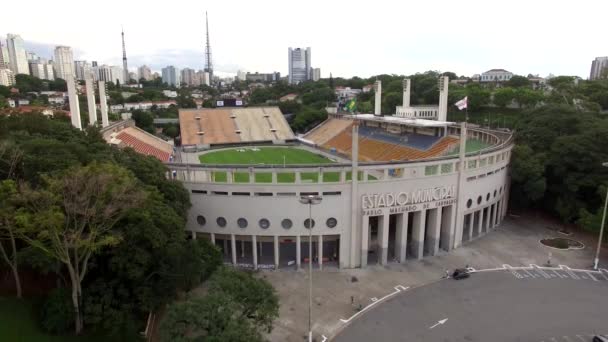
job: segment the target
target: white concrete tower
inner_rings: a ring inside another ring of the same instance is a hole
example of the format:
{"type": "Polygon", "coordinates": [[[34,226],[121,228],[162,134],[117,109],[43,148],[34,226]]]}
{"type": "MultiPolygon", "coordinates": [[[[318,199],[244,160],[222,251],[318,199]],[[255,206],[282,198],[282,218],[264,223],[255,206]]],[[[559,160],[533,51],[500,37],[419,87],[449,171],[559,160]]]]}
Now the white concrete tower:
{"type": "Polygon", "coordinates": [[[410,103],[411,85],[411,80],[409,79],[404,79],[403,82],[403,103],[402,108],[406,108],[410,107],[410,103]]]}
{"type": "Polygon", "coordinates": [[[74,127],[80,130],[82,129],[80,114],[79,104],[78,97],[75,86],[74,75],[68,75],[66,80],[68,92],[70,113],[71,117],[71,122],[74,127]]]}
{"type": "Polygon", "coordinates": [[[438,114],[437,121],[447,121],[448,94],[449,76],[439,76],[439,103],[438,114]]]}
{"type": "Polygon", "coordinates": [[[382,89],[380,80],[376,80],[374,88],[375,88],[375,100],[374,115],[379,116],[381,115],[381,93],[382,89]]]}
{"type": "Polygon", "coordinates": [[[93,126],[96,124],[97,118],[95,99],[94,87],[94,83],[92,79],[92,75],[90,73],[85,76],[85,81],[87,101],[89,117],[89,125],[93,126]]]}
{"type": "Polygon", "coordinates": [[[98,84],[100,103],[100,108],[102,120],[102,127],[107,127],[109,124],[108,116],[107,99],[106,94],[105,81],[99,81],[98,84]]]}

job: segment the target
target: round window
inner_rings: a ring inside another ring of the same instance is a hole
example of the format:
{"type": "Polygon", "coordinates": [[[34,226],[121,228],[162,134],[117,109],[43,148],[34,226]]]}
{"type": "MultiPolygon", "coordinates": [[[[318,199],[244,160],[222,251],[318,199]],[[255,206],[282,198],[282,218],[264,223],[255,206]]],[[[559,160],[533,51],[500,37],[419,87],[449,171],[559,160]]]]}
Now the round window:
{"type": "Polygon", "coordinates": [[[291,228],[293,224],[291,220],[289,219],[283,219],[281,222],[281,226],[285,229],[289,229],[291,228]]]}
{"type": "Polygon", "coordinates": [[[263,218],[259,220],[259,226],[263,229],[268,229],[270,227],[270,223],[268,219],[264,218],[263,218]]]}
{"type": "Polygon", "coordinates": [[[206,220],[204,216],[200,215],[198,215],[196,219],[197,219],[197,223],[202,226],[204,226],[206,224],[206,220]]]}
{"type": "Polygon", "coordinates": [[[237,221],[237,225],[241,228],[246,228],[248,225],[248,223],[246,219],[244,218],[239,218],[237,221]]]}
{"type": "Polygon", "coordinates": [[[310,229],[310,228],[314,228],[315,224],[314,218],[311,223],[310,219],[306,219],[304,222],[304,224],[305,228],[310,229]]]}
{"type": "Polygon", "coordinates": [[[226,226],[227,222],[225,218],[223,217],[218,217],[216,221],[217,225],[222,228],[226,226]]]}
{"type": "Polygon", "coordinates": [[[332,217],[333,218],[328,218],[326,222],[327,227],[332,228],[336,227],[337,223],[337,221],[336,219],[332,217]]]}
{"type": "Polygon", "coordinates": [[[481,204],[482,200],[482,198],[480,195],[477,200],[477,204],[481,204]]]}
{"type": "Polygon", "coordinates": [[[470,208],[472,205],[472,201],[470,198],[467,202],[467,208],[470,208]]]}

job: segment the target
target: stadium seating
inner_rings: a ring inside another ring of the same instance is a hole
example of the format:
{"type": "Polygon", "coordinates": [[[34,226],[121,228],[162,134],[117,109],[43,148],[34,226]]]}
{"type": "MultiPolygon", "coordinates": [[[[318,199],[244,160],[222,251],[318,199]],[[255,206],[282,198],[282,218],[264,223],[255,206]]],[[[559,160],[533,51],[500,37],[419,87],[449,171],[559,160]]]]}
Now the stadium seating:
{"type": "Polygon", "coordinates": [[[269,124],[268,129],[274,129],[276,138],[282,140],[288,140],[294,138],[292,131],[280,110],[276,107],[267,107],[262,109],[264,115],[268,115],[267,120],[269,124]]]}
{"type": "Polygon", "coordinates": [[[202,143],[206,144],[223,143],[229,143],[240,142],[241,140],[239,136],[236,132],[237,127],[230,117],[230,111],[226,110],[217,110],[207,115],[200,115],[200,130],[204,132],[202,139],[202,143]]]}
{"type": "Polygon", "coordinates": [[[322,146],[345,129],[351,127],[353,121],[347,120],[333,119],[329,119],[317,127],[307,134],[304,138],[311,141],[315,142],[317,145],[322,146]]]}

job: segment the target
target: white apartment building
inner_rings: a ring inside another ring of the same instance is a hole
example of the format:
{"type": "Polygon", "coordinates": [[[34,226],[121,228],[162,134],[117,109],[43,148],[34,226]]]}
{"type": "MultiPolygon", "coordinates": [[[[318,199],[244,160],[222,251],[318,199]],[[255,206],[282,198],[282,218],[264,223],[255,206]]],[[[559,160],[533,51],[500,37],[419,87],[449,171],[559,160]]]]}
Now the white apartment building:
{"type": "Polygon", "coordinates": [[[179,87],[181,82],[181,76],[179,68],[177,68],[173,66],[168,66],[162,69],[162,80],[163,82],[173,86],[179,87]]]}
{"type": "Polygon", "coordinates": [[[10,86],[14,84],[15,82],[15,78],[13,73],[10,69],[4,68],[0,68],[0,85],[6,86],[10,86]]]}
{"type": "Polygon", "coordinates": [[[590,74],[590,80],[594,80],[608,77],[608,75],[604,75],[603,72],[608,69],[608,56],[604,57],[596,57],[592,62],[592,64],[590,74]]]}
{"type": "Polygon", "coordinates": [[[24,48],[24,42],[22,38],[18,35],[14,34],[7,34],[7,47],[9,58],[9,66],[14,75],[21,74],[29,74],[29,69],[26,52],[24,48]]]}
{"type": "Polygon", "coordinates": [[[138,80],[141,79],[143,79],[147,81],[152,80],[152,74],[151,70],[147,65],[143,65],[138,68],[138,80]]]}
{"type": "Polygon", "coordinates": [[[54,53],[54,59],[55,77],[60,78],[66,80],[70,76],[75,76],[74,67],[73,55],[71,47],[65,46],[56,46],[54,53]]]}
{"type": "Polygon", "coordinates": [[[310,46],[305,49],[299,48],[294,48],[296,49],[290,47],[288,50],[288,74],[289,72],[288,79],[289,84],[295,84],[307,81],[311,79],[311,50],[310,46]]]}

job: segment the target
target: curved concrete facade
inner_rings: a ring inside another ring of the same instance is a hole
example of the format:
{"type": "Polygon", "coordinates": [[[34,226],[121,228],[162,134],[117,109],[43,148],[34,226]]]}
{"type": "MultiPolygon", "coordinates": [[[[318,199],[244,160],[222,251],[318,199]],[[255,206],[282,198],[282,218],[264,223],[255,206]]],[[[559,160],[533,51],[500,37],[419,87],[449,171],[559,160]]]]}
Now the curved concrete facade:
{"type": "MultiPolygon", "coordinates": [[[[512,146],[512,135],[503,133],[470,128],[467,136],[493,143],[492,147],[472,154],[443,157],[420,161],[390,163],[338,164],[319,166],[294,166],[283,168],[170,164],[171,176],[182,181],[191,195],[192,207],[189,212],[187,228],[195,238],[209,238],[224,251],[226,260],[244,267],[299,267],[310,259],[320,267],[329,265],[345,268],[364,267],[371,263],[403,262],[451,250],[489,231],[501,222],[506,212],[510,182],[508,173],[512,146]],[[308,258],[309,229],[305,228],[304,222],[308,217],[308,207],[299,202],[299,196],[308,194],[317,194],[323,197],[322,203],[312,207],[312,216],[315,224],[312,230],[313,256],[308,258]],[[301,173],[319,172],[319,178],[317,183],[301,182],[301,173]],[[271,183],[256,183],[252,180],[260,173],[272,173],[271,183]],[[279,183],[281,172],[295,175],[292,183],[279,183]],[[248,183],[235,183],[235,174],[249,174],[248,183]],[[213,174],[218,172],[226,173],[226,182],[213,182],[213,174]],[[352,181],[351,174],[358,174],[358,180],[352,181]],[[466,168],[460,173],[462,160],[466,168]]],[[[450,134],[460,134],[462,127],[449,127],[450,134]]]]}

